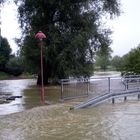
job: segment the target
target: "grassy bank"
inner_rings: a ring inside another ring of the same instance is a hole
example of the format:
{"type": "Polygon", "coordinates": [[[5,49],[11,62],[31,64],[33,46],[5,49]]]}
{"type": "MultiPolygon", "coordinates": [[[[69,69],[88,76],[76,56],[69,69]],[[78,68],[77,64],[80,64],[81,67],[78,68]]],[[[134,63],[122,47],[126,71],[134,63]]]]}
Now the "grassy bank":
{"type": "Polygon", "coordinates": [[[23,75],[15,76],[11,75],[4,72],[0,72],[0,80],[14,79],[30,79],[35,78],[35,76],[27,73],[21,74],[23,75]]]}
{"type": "Polygon", "coordinates": [[[8,79],[13,77],[13,76],[8,74],[4,72],[0,72],[0,80],[8,79]]]}

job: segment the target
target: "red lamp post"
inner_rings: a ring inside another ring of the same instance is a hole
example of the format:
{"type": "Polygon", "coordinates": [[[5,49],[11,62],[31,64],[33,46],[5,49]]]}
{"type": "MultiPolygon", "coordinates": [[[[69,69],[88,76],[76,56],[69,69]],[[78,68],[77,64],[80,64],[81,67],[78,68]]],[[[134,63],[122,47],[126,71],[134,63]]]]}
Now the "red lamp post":
{"type": "Polygon", "coordinates": [[[41,56],[40,60],[41,58],[40,64],[41,62],[41,100],[44,105],[45,102],[45,98],[44,89],[44,85],[43,72],[43,48],[44,44],[43,43],[43,39],[47,38],[46,37],[46,35],[41,31],[39,31],[35,36],[35,38],[39,39],[40,43],[39,42],[40,50],[40,58],[41,56]]]}

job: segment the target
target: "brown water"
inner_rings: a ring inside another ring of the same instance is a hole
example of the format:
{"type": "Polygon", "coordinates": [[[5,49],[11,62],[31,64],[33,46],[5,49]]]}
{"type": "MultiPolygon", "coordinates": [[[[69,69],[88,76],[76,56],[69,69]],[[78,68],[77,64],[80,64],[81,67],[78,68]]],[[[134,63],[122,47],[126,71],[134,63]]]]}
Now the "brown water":
{"type": "Polygon", "coordinates": [[[0,81],[0,89],[1,93],[4,93],[16,95],[22,95],[23,97],[12,102],[8,104],[0,105],[0,140],[140,140],[140,103],[135,96],[133,99],[123,102],[117,99],[117,103],[113,105],[109,102],[107,102],[92,108],[77,110],[69,110],[70,107],[81,102],[78,100],[66,101],[62,103],[58,102],[59,92],[60,91],[59,87],[52,88],[50,87],[47,88],[46,98],[51,101],[51,105],[48,105],[40,107],[36,107],[37,106],[41,106],[40,99],[40,87],[35,86],[36,82],[35,80],[16,80],[10,81],[0,81]],[[21,112],[19,113],[12,113],[14,112],[21,112]],[[31,108],[35,106],[36,108],[31,108]],[[3,115],[8,114],[10,115],[3,115]]]}
{"type": "MultiPolygon", "coordinates": [[[[16,98],[16,100],[9,102],[11,103],[4,104],[0,104],[0,115],[4,115],[13,113],[22,111],[28,109],[32,108],[33,107],[40,106],[42,105],[41,100],[40,93],[41,95],[41,90],[39,86],[36,86],[36,80],[34,79],[23,79],[19,80],[1,80],[0,83],[0,95],[17,96],[22,96],[22,98],[16,98]]],[[[56,86],[51,87],[51,86],[49,87],[45,87],[45,97],[48,102],[49,100],[49,103],[53,103],[58,102],[60,95],[60,87],[56,86]]]]}
{"type": "Polygon", "coordinates": [[[140,103],[133,101],[134,102],[121,103],[113,105],[110,104],[102,105],[89,109],[84,109],[80,110],[70,111],[69,108],[72,104],[67,103],[36,108],[19,113],[14,114],[0,117],[0,139],[3,140],[139,140],[140,134],[140,103]]]}

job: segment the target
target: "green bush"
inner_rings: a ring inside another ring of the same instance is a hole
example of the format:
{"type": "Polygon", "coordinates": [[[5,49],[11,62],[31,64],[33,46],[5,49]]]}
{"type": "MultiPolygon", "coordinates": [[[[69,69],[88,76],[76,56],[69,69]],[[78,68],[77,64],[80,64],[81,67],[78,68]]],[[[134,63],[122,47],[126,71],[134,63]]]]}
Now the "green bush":
{"type": "Polygon", "coordinates": [[[12,76],[10,76],[10,75],[4,72],[0,72],[0,80],[6,79],[12,76]]]}

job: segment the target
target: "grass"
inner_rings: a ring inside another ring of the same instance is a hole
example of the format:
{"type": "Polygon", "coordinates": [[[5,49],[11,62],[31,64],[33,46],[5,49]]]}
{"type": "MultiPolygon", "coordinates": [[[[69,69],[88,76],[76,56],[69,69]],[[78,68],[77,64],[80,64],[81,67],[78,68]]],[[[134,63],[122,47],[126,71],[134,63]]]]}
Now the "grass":
{"type": "Polygon", "coordinates": [[[4,72],[0,72],[0,80],[14,79],[32,79],[37,77],[38,76],[34,75],[28,73],[24,73],[18,76],[11,75],[4,72]]]}
{"type": "Polygon", "coordinates": [[[4,72],[0,72],[0,80],[4,80],[5,79],[11,78],[12,76],[4,72]]]}

